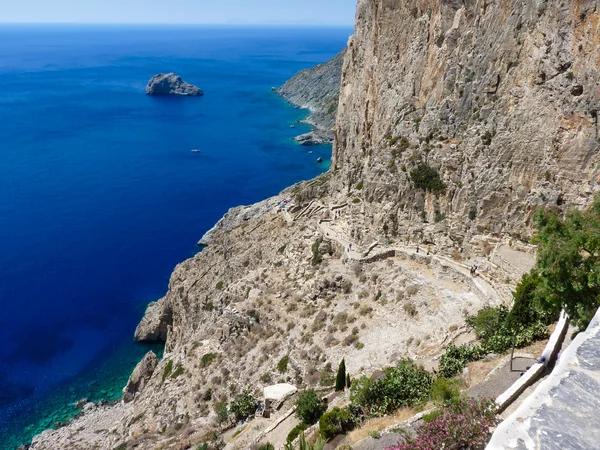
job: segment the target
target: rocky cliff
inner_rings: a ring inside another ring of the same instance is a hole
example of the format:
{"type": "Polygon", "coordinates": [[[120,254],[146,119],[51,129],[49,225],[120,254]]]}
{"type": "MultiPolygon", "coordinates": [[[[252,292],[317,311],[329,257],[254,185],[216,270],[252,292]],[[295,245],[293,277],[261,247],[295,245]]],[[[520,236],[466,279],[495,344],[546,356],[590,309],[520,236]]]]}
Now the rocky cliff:
{"type": "MultiPolygon", "coordinates": [[[[419,0],[410,3],[387,0],[359,0],[356,29],[345,55],[335,134],[334,165],[330,173],[288,189],[285,194],[255,207],[261,213],[244,220],[246,209],[236,211],[210,233],[210,247],[175,268],[166,296],[150,307],[136,334],[139,339],[166,341],[165,355],[155,368],[152,356],[140,366],[127,388],[127,401],[111,407],[87,405],[85,414],[69,426],[42,434],[33,442],[35,450],[63,448],[188,448],[198,443],[208,430],[216,429],[214,405],[247,388],[258,392],[271,382],[292,382],[300,387],[326,384],[331,374],[327,364],[337,364],[343,356],[351,376],[370,373],[407,355],[431,368],[444,346],[465,334],[465,316],[485,306],[509,301],[514,282],[530,267],[532,249],[518,240],[531,234],[531,213],[542,204],[560,208],[587,205],[598,186],[599,165],[597,110],[600,106],[600,12],[595,1],[534,1],[528,2],[419,0]],[[482,275],[474,280],[464,265],[476,262],[482,275]],[[275,369],[285,355],[290,359],[286,372],[275,369]]],[[[228,449],[248,447],[243,437],[269,425],[264,420],[228,443],[228,449]]]]}
{"type": "Polygon", "coordinates": [[[458,243],[479,230],[529,235],[531,214],[538,206],[584,206],[598,187],[599,166],[598,113],[600,106],[600,39],[598,2],[588,0],[566,2],[543,0],[516,2],[467,0],[398,2],[385,0],[359,0],[355,34],[350,40],[344,65],[333,158],[338,189],[353,190],[369,201],[366,208],[373,212],[375,226],[403,232],[422,232],[424,225],[445,219],[446,229],[458,243]],[[416,187],[415,179],[423,175],[435,184],[437,173],[445,185],[436,193],[416,187]]]}
{"type": "MultiPolygon", "coordinates": [[[[331,60],[311,68],[303,70],[288,81],[277,91],[282,97],[299,107],[310,110],[310,114],[304,121],[316,128],[315,137],[317,141],[326,142],[332,140],[338,101],[345,50],[343,50],[331,60]]],[[[307,143],[310,136],[299,136],[299,143],[307,143]]]]}

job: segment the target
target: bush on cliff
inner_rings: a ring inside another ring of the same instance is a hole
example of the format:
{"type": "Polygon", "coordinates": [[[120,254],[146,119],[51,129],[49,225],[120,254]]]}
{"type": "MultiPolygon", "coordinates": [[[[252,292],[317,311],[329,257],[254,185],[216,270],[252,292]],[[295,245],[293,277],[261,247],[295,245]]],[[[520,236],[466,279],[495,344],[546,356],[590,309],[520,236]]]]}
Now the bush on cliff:
{"type": "Polygon", "coordinates": [[[312,425],[317,422],[324,412],[326,411],[327,407],[315,392],[314,390],[305,390],[299,397],[296,404],[296,414],[301,421],[308,425],[312,425]]]}
{"type": "Polygon", "coordinates": [[[446,188],[445,184],[442,180],[437,170],[436,170],[427,164],[422,163],[410,172],[410,177],[415,186],[418,188],[432,192],[439,193],[444,192],[446,188]]]}
{"type": "Polygon", "coordinates": [[[229,409],[230,413],[232,414],[237,421],[244,420],[254,414],[257,408],[257,402],[253,395],[251,394],[250,390],[244,390],[243,392],[239,393],[231,403],[230,402],[229,409]]]}
{"type": "Polygon", "coordinates": [[[288,434],[286,441],[287,442],[292,442],[297,438],[299,434],[308,428],[308,425],[304,423],[300,423],[293,428],[292,429],[288,434]]]}
{"type": "Polygon", "coordinates": [[[438,371],[441,377],[447,378],[451,378],[461,373],[467,363],[481,359],[486,353],[484,349],[479,345],[467,345],[465,344],[458,346],[451,344],[446,348],[446,352],[441,356],[438,371]]]}
{"type": "Polygon", "coordinates": [[[385,375],[377,379],[364,377],[354,380],[351,389],[351,399],[354,407],[361,409],[365,417],[379,417],[390,413],[404,406],[412,406],[428,399],[432,378],[431,374],[408,359],[402,359],[396,367],[386,369],[385,375]]]}
{"type": "Polygon", "coordinates": [[[344,408],[335,407],[330,411],[326,412],[319,420],[319,426],[320,434],[327,440],[329,440],[340,434],[344,433],[350,430],[354,427],[354,423],[351,417],[350,411],[348,407],[344,408]]]}

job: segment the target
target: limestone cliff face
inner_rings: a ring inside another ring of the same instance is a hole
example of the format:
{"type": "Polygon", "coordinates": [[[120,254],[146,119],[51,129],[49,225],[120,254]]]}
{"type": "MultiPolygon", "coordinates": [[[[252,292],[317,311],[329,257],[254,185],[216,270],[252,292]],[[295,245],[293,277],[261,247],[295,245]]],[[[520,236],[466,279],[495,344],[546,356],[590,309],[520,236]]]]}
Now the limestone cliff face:
{"type": "Polygon", "coordinates": [[[446,218],[442,225],[455,242],[467,239],[476,230],[530,234],[531,214],[539,205],[586,205],[598,187],[599,166],[598,113],[600,106],[600,6],[593,0],[568,1],[536,0],[524,2],[461,0],[399,2],[390,0],[359,0],[355,35],[351,38],[345,58],[334,149],[334,168],[338,187],[367,199],[366,212],[374,216],[374,225],[400,233],[411,231],[421,233],[427,224],[446,218]],[[438,170],[447,187],[445,193],[436,196],[415,188],[409,173],[422,162],[438,170]]]}

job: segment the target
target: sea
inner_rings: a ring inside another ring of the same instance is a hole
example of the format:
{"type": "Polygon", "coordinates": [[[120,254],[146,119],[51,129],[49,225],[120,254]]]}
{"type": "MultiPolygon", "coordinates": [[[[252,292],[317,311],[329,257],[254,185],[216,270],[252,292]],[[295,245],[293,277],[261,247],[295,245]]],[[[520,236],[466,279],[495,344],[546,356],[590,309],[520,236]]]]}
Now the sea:
{"type": "Polygon", "coordinates": [[[299,70],[328,60],[345,47],[352,28],[65,25],[0,25],[0,307],[0,449],[14,449],[48,427],[60,426],[79,411],[73,405],[78,399],[117,401],[133,367],[150,348],[161,355],[161,347],[133,343],[133,332],[148,303],[164,296],[173,266],[202,250],[195,243],[231,207],[255,202],[279,193],[285,187],[329,170],[331,146],[301,147],[290,139],[310,128],[297,122],[308,114],[282,100],[271,88],[281,85],[299,70]],[[145,95],[146,81],[159,72],[174,72],[205,91],[204,97],[154,97],[145,95]]]}

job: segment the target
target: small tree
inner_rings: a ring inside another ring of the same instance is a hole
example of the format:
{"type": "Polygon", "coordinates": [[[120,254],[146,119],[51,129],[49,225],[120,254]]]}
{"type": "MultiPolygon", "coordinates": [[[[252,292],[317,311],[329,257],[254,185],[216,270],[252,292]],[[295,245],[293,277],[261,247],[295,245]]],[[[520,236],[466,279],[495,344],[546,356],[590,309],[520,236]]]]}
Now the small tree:
{"type": "Polygon", "coordinates": [[[336,380],[335,390],[340,391],[344,390],[346,383],[346,372],[345,361],[343,358],[339,365],[336,380]]]}
{"type": "Polygon", "coordinates": [[[597,195],[591,208],[585,212],[573,210],[568,212],[563,219],[554,211],[540,211],[536,218],[537,231],[534,242],[539,244],[535,272],[540,278],[541,284],[536,290],[536,297],[544,311],[555,312],[564,308],[574,322],[582,327],[587,325],[600,305],[600,195],[597,195]]]}
{"type": "Polygon", "coordinates": [[[257,407],[257,403],[255,398],[254,398],[249,390],[245,390],[236,396],[235,400],[230,403],[229,408],[230,411],[234,416],[236,420],[243,420],[255,413],[257,407]]]}
{"type": "Polygon", "coordinates": [[[326,407],[317,395],[314,390],[306,390],[298,397],[297,404],[296,414],[301,421],[308,425],[312,425],[317,422],[325,411],[326,407]]]}

